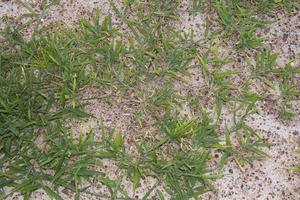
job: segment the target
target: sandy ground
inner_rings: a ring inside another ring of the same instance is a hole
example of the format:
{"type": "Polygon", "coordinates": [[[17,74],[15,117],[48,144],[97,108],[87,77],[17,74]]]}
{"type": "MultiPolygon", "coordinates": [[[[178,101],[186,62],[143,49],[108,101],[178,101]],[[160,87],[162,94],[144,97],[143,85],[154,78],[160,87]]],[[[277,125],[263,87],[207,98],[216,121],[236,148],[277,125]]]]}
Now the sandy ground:
{"type": "MultiPolygon", "coordinates": [[[[265,150],[271,157],[262,161],[253,163],[253,165],[248,165],[242,170],[233,162],[229,162],[225,167],[225,177],[214,182],[219,192],[205,194],[203,199],[238,200],[242,199],[281,200],[295,200],[300,199],[300,175],[293,173],[286,169],[292,167],[299,161],[299,156],[295,152],[295,148],[300,145],[300,109],[296,110],[296,116],[294,120],[288,123],[280,119],[273,108],[268,109],[262,109],[260,113],[253,116],[248,121],[257,132],[275,144],[270,150],[265,150]]],[[[278,66],[291,60],[300,65],[300,11],[297,12],[289,13],[282,12],[274,13],[264,17],[275,22],[259,34],[268,38],[267,42],[275,52],[279,53],[278,66]]],[[[93,11],[97,8],[101,10],[103,16],[112,10],[106,0],[62,0],[60,4],[52,8],[44,17],[43,23],[47,23],[60,20],[66,25],[70,26],[81,18],[91,18],[93,11]]],[[[130,134],[134,128],[130,125],[133,118],[131,106],[123,102],[118,102],[112,107],[102,102],[97,101],[93,101],[91,106],[87,106],[87,110],[98,116],[102,116],[107,127],[116,127],[124,132],[125,136],[128,141],[133,140],[130,134]]],[[[185,30],[194,29],[197,37],[199,38],[203,37],[205,14],[199,14],[192,18],[190,13],[185,11],[189,6],[191,1],[187,1],[183,3],[181,20],[177,26],[185,30]]],[[[7,15],[13,17],[19,16],[26,11],[21,8],[15,0],[0,1],[0,17],[7,15]]],[[[150,188],[155,184],[155,180],[143,180],[142,185],[135,193],[128,192],[133,198],[137,198],[146,193],[145,188],[150,188]]],[[[111,177],[123,177],[126,185],[126,177],[120,172],[116,173],[116,168],[113,163],[107,163],[107,168],[111,177]]],[[[98,128],[97,120],[90,120],[86,122],[78,125],[84,129],[91,126],[97,133],[98,128]]],[[[32,199],[48,199],[46,195],[41,191],[36,191],[33,195],[32,199]]],[[[197,81],[197,72],[194,72],[194,79],[190,80],[191,91],[199,85],[197,81]]],[[[96,198],[83,195],[82,199],[105,199],[101,197],[96,198]]],[[[37,1],[31,0],[30,3],[34,8],[37,5],[37,1]]],[[[100,185],[93,190],[103,190],[100,185]]],[[[233,51],[233,55],[236,59],[239,55],[233,51]]],[[[4,22],[0,20],[0,27],[4,26],[4,22]]],[[[244,67],[235,62],[236,67],[244,67]]],[[[17,195],[9,199],[19,199],[17,195]]],[[[261,106],[268,107],[268,102],[261,106]]],[[[65,199],[70,198],[67,193],[65,199]]],[[[222,51],[227,51],[226,46],[222,51]]]]}

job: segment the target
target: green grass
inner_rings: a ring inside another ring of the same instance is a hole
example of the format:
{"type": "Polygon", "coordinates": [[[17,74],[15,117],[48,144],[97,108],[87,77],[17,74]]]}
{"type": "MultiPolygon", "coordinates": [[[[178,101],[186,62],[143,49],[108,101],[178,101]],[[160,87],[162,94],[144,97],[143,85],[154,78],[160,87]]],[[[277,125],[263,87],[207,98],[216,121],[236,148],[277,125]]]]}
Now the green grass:
{"type": "Polygon", "coordinates": [[[222,36],[225,38],[233,38],[237,47],[240,49],[246,49],[257,48],[261,46],[266,39],[261,37],[257,36],[257,30],[266,27],[270,22],[261,19],[261,15],[266,13],[275,12],[280,9],[285,9],[289,11],[293,10],[296,6],[298,9],[300,5],[298,0],[257,0],[253,1],[241,0],[215,0],[211,1],[203,0],[193,0],[192,13],[196,14],[197,12],[213,10],[217,14],[219,22],[223,26],[222,30],[217,32],[222,32],[222,36]]]}
{"type": "Polygon", "coordinates": [[[256,62],[255,66],[249,64],[251,71],[251,79],[258,80],[262,85],[266,86],[268,91],[275,90],[275,92],[278,86],[280,92],[278,101],[282,116],[288,119],[292,119],[294,115],[293,111],[294,107],[291,103],[297,101],[299,97],[296,78],[297,74],[299,74],[299,69],[291,62],[287,63],[284,67],[280,66],[276,66],[277,57],[278,55],[270,50],[263,50],[256,58],[256,62]]]}
{"type": "Polygon", "coordinates": [[[81,195],[91,195],[97,198],[120,199],[132,199],[122,185],[122,177],[111,180],[103,170],[103,161],[110,161],[116,164],[119,170],[128,176],[133,191],[140,187],[141,180],[152,176],[157,182],[141,199],[151,199],[153,194],[160,199],[165,199],[164,192],[168,193],[171,199],[199,199],[203,193],[216,190],[212,181],[223,176],[222,167],[232,159],[242,171],[243,166],[269,156],[263,150],[272,146],[260,136],[245,120],[258,111],[257,103],[267,97],[253,88],[257,83],[271,91],[278,85],[281,94],[276,97],[282,115],[291,119],[293,115],[292,101],[297,101],[299,97],[297,77],[299,70],[290,62],[285,66],[276,66],[277,54],[260,48],[262,39],[255,36],[256,29],[264,27],[265,22],[256,18],[257,13],[271,12],[283,6],[292,9],[292,4],[288,1],[266,4],[262,1],[252,5],[255,9],[251,12],[245,9],[249,1],[193,1],[193,10],[194,16],[199,10],[214,9],[224,30],[213,37],[207,37],[205,41],[196,41],[193,32],[184,32],[176,30],[171,24],[179,19],[178,5],[180,1],[167,0],[137,1],[125,1],[123,9],[110,0],[112,10],[127,31],[122,31],[119,24],[114,24],[110,13],[100,22],[100,12],[96,10],[94,18],[90,21],[83,19],[73,28],[58,27],[51,33],[46,32],[56,24],[44,27],[39,21],[53,4],[42,1],[41,12],[34,11],[29,4],[23,3],[29,13],[20,17],[27,20],[23,26],[7,18],[7,27],[0,31],[4,38],[0,50],[0,196],[4,199],[18,192],[26,199],[30,199],[31,193],[42,188],[52,199],[64,199],[61,189],[69,191],[74,199],[80,199],[81,195]],[[112,105],[118,101],[132,103],[133,117],[137,128],[142,132],[150,126],[153,128],[147,137],[135,142],[134,154],[128,150],[125,134],[113,127],[107,127],[99,117],[85,112],[85,106],[92,99],[112,105]],[[241,49],[257,48],[258,53],[254,63],[244,61],[250,70],[249,76],[241,69],[228,68],[232,63],[232,58],[221,56],[219,52],[221,39],[227,39],[238,33],[236,44],[241,49]],[[80,123],[87,118],[98,119],[100,130],[72,130],[72,122],[80,123]],[[189,90],[189,81],[192,77],[191,69],[200,70],[199,76],[205,81],[198,91],[189,90]],[[101,184],[110,192],[104,194],[92,192],[88,189],[96,184],[101,184]],[[34,27],[32,36],[28,39],[23,38],[22,31],[29,27],[34,27]],[[233,79],[238,76],[245,76],[241,84],[236,84],[233,79]],[[230,117],[232,123],[224,125],[224,112],[230,117]],[[98,92],[91,96],[85,96],[85,92],[91,89],[98,92]],[[190,108],[187,115],[181,113],[184,107],[190,108]],[[113,94],[102,98],[96,94],[113,94]],[[214,157],[215,153],[220,154],[220,158],[214,157]],[[100,132],[100,137],[95,136],[100,132]]]}

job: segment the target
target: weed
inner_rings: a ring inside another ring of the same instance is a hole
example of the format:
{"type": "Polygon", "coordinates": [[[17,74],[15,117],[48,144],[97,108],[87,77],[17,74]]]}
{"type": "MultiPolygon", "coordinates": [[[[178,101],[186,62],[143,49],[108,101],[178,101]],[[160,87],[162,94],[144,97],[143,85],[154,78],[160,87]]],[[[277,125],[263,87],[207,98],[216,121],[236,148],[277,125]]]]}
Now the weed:
{"type": "Polygon", "coordinates": [[[269,86],[267,87],[276,90],[275,85],[279,85],[280,94],[280,98],[277,98],[281,108],[281,114],[285,117],[289,119],[293,118],[293,107],[291,102],[299,97],[298,92],[297,82],[295,81],[295,77],[299,72],[298,68],[294,66],[292,62],[287,63],[287,64],[284,68],[280,68],[276,66],[277,54],[269,50],[265,50],[259,54],[256,59],[256,66],[249,64],[252,73],[250,79],[256,79],[260,80],[263,84],[269,86]],[[274,79],[274,75],[278,76],[278,80],[274,79]]]}
{"type": "Polygon", "coordinates": [[[282,69],[280,69],[276,70],[282,72],[281,77],[280,91],[281,103],[281,111],[282,115],[289,119],[293,117],[294,116],[293,112],[292,101],[299,98],[299,92],[298,83],[294,80],[294,76],[300,72],[298,68],[293,66],[292,62],[288,63],[286,67],[282,69]]]}
{"type": "Polygon", "coordinates": [[[192,8],[194,14],[198,12],[214,8],[219,18],[220,23],[224,26],[223,35],[225,38],[234,35],[236,35],[238,39],[236,41],[236,46],[241,49],[257,48],[262,46],[262,42],[266,39],[256,36],[256,31],[261,28],[265,27],[269,22],[262,20],[256,16],[267,12],[271,12],[277,9],[285,8],[289,10],[299,6],[299,2],[295,0],[296,1],[267,1],[263,0],[255,1],[233,0],[224,0],[204,1],[202,0],[198,1],[194,0],[192,8]]]}

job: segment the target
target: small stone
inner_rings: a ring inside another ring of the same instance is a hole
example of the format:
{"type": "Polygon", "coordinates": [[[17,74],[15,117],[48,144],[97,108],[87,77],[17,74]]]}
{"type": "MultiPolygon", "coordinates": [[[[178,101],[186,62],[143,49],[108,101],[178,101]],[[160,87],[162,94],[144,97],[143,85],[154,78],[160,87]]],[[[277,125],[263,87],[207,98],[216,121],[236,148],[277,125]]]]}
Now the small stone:
{"type": "Polygon", "coordinates": [[[299,135],[299,131],[293,131],[293,133],[292,134],[296,136],[297,135],[299,135]]]}

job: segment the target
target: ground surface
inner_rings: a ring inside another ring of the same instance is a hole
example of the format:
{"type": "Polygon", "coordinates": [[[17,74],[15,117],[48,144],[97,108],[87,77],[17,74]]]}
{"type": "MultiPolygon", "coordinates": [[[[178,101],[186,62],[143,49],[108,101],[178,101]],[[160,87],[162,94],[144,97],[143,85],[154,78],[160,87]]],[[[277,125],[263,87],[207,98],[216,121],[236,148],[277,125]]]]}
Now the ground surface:
{"type": "MultiPolygon", "coordinates": [[[[252,116],[248,121],[257,132],[263,137],[268,138],[274,145],[271,149],[264,151],[271,156],[261,161],[256,161],[252,164],[248,164],[240,169],[233,160],[226,164],[224,171],[226,176],[215,181],[217,191],[208,193],[203,196],[203,199],[218,199],[222,200],[241,199],[256,199],[293,200],[300,199],[300,176],[286,169],[294,166],[299,160],[299,155],[295,152],[295,148],[300,145],[300,115],[299,102],[295,117],[292,121],[287,122],[278,117],[272,106],[268,108],[269,101],[265,101],[260,105],[262,109],[259,113],[252,116]]],[[[284,11],[263,17],[275,21],[268,28],[262,31],[261,35],[268,38],[267,42],[279,55],[278,64],[293,60],[296,66],[300,64],[300,11],[295,11],[290,13],[284,11]]],[[[133,118],[133,113],[132,106],[123,102],[114,101],[112,105],[96,100],[92,100],[85,110],[92,113],[96,116],[102,116],[107,127],[116,127],[122,131],[128,141],[128,146],[132,145],[133,140],[140,137],[132,122],[133,118]]],[[[42,23],[47,23],[60,20],[67,26],[71,26],[81,18],[86,18],[91,19],[96,8],[100,9],[103,15],[112,11],[109,3],[104,0],[64,0],[58,5],[54,6],[45,16],[42,23]]],[[[190,1],[183,2],[181,18],[176,26],[181,29],[186,30],[194,29],[197,37],[202,38],[204,33],[205,19],[207,14],[197,14],[193,16],[184,9],[189,9],[190,1]]],[[[5,15],[16,17],[25,11],[15,0],[0,1],[0,18],[5,15]]],[[[142,197],[147,192],[144,188],[151,188],[156,181],[150,180],[143,180],[140,187],[133,193],[129,187],[129,193],[132,198],[142,197]]],[[[83,129],[90,127],[97,132],[99,119],[92,119],[75,125],[77,130],[79,126],[83,129]]],[[[201,85],[201,79],[197,78],[197,72],[195,70],[193,78],[189,80],[188,86],[192,91],[201,85]]],[[[111,177],[116,178],[122,176],[121,174],[115,174],[115,168],[113,163],[108,163],[107,170],[111,177]]],[[[231,53],[233,58],[238,58],[239,56],[237,52],[228,49],[224,42],[222,52],[225,54],[231,53]]],[[[33,195],[32,199],[49,199],[42,191],[35,191],[33,195]]],[[[83,195],[82,199],[103,199],[100,197],[91,197],[83,195]]],[[[237,61],[233,64],[237,69],[243,67],[237,61]]],[[[34,7],[36,1],[30,1],[30,4],[34,7]]],[[[18,199],[18,194],[13,197],[7,199],[18,199]]],[[[0,19],[0,27],[4,26],[0,19]]],[[[144,129],[150,131],[152,127],[144,129]]],[[[68,193],[64,198],[68,199],[68,193]]],[[[226,118],[226,113],[224,113],[224,118],[226,118]]],[[[95,191],[100,188],[95,187],[95,191]]]]}

